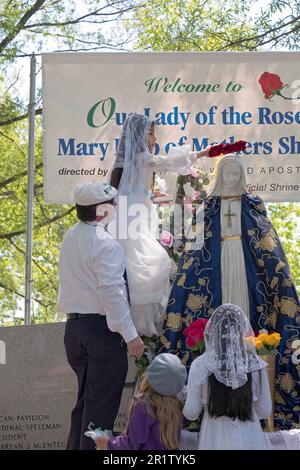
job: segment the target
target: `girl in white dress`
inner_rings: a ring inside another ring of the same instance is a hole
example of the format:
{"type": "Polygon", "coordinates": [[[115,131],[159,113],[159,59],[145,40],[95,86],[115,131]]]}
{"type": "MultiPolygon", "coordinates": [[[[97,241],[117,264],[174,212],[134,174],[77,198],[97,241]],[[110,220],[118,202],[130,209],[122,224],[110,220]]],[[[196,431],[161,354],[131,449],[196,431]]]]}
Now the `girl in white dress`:
{"type": "Polygon", "coordinates": [[[272,407],[268,378],[266,370],[267,365],[257,354],[251,338],[254,334],[248,319],[240,308],[231,304],[224,304],[217,308],[207,324],[205,331],[205,352],[192,362],[187,385],[187,397],[183,412],[187,419],[194,420],[198,418],[203,408],[204,412],[200,430],[198,448],[202,450],[249,450],[266,449],[264,436],[259,420],[271,415],[272,407]]]}
{"type": "Polygon", "coordinates": [[[117,236],[125,251],[126,257],[126,272],[129,290],[131,314],[136,327],[140,334],[150,336],[154,334],[160,334],[162,316],[165,312],[170,290],[169,277],[171,264],[168,254],[156,239],[158,222],[155,209],[151,200],[151,188],[154,172],[161,171],[174,172],[180,174],[190,174],[192,163],[198,158],[208,155],[209,148],[199,153],[191,152],[189,145],[172,148],[167,156],[152,155],[156,141],[155,130],[155,123],[143,115],[134,113],[126,120],[120,140],[114,165],[111,176],[111,185],[118,189],[117,223],[118,225],[117,236]]]}

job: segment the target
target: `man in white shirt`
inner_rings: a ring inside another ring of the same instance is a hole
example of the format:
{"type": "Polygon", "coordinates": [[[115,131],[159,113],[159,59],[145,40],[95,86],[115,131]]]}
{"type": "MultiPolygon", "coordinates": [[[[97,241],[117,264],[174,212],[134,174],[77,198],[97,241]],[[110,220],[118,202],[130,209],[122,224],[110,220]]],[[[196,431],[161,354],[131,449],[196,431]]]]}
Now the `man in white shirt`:
{"type": "Polygon", "coordinates": [[[83,435],[91,422],[97,428],[112,429],[119,407],[128,368],[127,349],[130,356],[140,357],[144,350],[144,345],[136,330],[131,318],[124,276],[125,266],[125,256],[122,248],[106,229],[106,225],[114,214],[114,199],[117,191],[107,183],[85,183],[74,190],[74,198],[79,221],[67,231],[61,246],[59,261],[59,279],[60,283],[58,309],[67,315],[67,319],[64,340],[68,362],[76,374],[78,382],[78,393],[77,402],[72,412],[70,430],[67,448],[71,450],[86,449],[94,449],[93,440],[83,435]]]}

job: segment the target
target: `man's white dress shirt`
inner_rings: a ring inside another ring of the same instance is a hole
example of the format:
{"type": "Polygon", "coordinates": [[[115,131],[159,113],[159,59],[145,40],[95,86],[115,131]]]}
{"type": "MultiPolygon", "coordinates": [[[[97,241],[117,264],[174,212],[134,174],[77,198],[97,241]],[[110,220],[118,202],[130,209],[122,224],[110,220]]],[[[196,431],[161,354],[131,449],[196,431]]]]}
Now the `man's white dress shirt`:
{"type": "Polygon", "coordinates": [[[65,235],[60,251],[59,262],[59,278],[60,284],[58,306],[59,311],[66,313],[79,313],[83,314],[96,313],[106,316],[107,323],[110,330],[119,333],[127,343],[137,337],[138,335],[131,318],[124,278],[125,262],[125,256],[122,248],[119,244],[106,230],[102,225],[96,222],[89,222],[85,223],[80,221],[69,229],[65,235]]]}

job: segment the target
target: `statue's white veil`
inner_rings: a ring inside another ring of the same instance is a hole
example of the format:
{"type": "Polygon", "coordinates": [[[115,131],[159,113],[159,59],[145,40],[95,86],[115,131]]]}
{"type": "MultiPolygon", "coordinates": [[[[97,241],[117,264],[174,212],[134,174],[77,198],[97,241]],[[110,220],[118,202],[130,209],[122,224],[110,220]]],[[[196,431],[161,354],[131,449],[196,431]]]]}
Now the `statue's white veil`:
{"type": "Polygon", "coordinates": [[[208,196],[219,196],[224,193],[223,172],[225,166],[229,163],[233,163],[240,169],[241,173],[240,186],[235,193],[239,194],[243,194],[247,192],[246,173],[244,162],[242,157],[236,154],[227,154],[219,160],[214,172],[215,179],[213,181],[211,190],[208,196]]]}

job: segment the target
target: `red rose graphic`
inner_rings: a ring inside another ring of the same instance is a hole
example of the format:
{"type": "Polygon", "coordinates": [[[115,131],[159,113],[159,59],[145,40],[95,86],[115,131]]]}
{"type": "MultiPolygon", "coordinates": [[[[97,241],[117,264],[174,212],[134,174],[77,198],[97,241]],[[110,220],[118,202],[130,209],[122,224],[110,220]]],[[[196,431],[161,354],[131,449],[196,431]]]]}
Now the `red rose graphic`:
{"type": "Polygon", "coordinates": [[[268,100],[284,87],[283,83],[278,75],[272,73],[266,72],[265,72],[259,77],[259,82],[261,86],[266,99],[268,99],[268,100]]]}
{"type": "Polygon", "coordinates": [[[276,95],[286,100],[290,100],[295,101],[300,99],[300,96],[295,97],[287,97],[282,95],[281,91],[285,88],[289,86],[289,85],[283,83],[280,78],[277,74],[267,72],[263,72],[258,80],[260,84],[265,97],[267,100],[272,101],[273,96],[276,95]]]}

